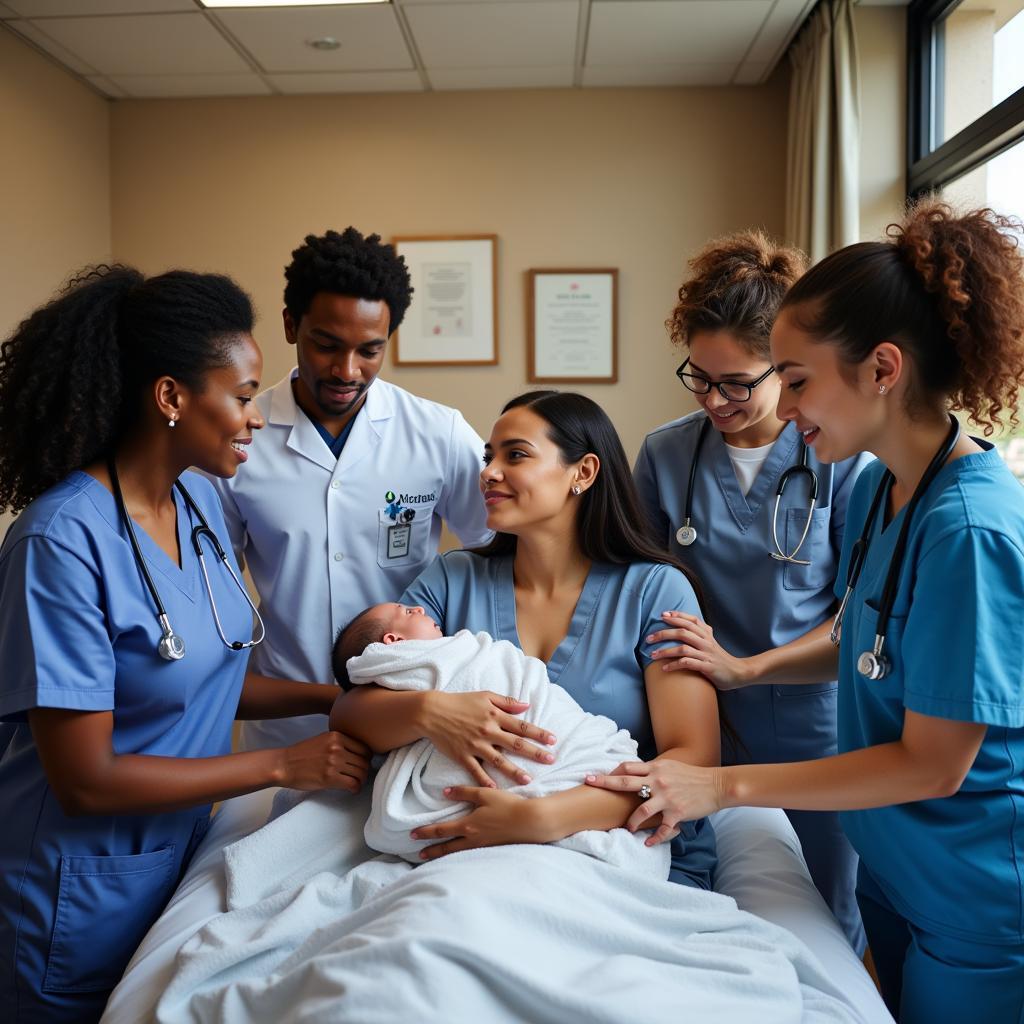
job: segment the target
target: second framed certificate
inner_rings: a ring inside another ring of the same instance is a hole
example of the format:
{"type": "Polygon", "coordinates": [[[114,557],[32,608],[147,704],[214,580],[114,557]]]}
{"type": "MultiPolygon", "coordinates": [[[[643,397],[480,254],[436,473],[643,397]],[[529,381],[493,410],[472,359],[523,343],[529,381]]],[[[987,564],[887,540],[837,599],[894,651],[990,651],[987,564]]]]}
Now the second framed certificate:
{"type": "Polygon", "coordinates": [[[530,269],[528,273],[528,380],[537,383],[613,383],[617,381],[617,269],[530,269]]]}

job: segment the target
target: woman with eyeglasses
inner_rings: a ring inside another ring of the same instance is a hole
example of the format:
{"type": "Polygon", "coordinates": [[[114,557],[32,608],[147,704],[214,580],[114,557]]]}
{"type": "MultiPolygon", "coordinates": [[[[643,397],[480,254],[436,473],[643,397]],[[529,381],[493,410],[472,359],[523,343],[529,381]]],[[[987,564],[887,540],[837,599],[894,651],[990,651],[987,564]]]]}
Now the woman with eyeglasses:
{"type": "Polygon", "coordinates": [[[822,460],[841,460],[862,449],[877,456],[854,486],[835,594],[841,603],[829,636],[771,650],[740,663],[723,661],[698,621],[691,619],[683,664],[726,688],[798,678],[809,682],[839,674],[839,754],[822,760],[703,769],[671,761],[623,766],[619,775],[588,779],[622,794],[646,787],[656,797],[635,810],[636,819],[657,812],[668,822],[705,816],[726,806],[841,808],[843,826],[860,856],[857,893],[883,998],[899,1024],[1020,1024],[1024,1019],[1024,492],[990,442],[969,436],[953,413],[961,412],[987,434],[1018,422],[1024,367],[1024,223],[986,209],[959,212],[929,197],[888,228],[886,241],[851,244],[820,261],[787,293],[771,335],[771,352],[783,389],[778,412],[798,425],[822,460]]]}
{"type": "MultiPolygon", "coordinates": [[[[781,388],[769,353],[769,334],[784,294],[806,268],[800,251],[777,246],[761,232],[747,231],[712,242],[690,262],[691,276],[679,287],[678,302],[666,324],[674,341],[688,356],[676,372],[701,409],[652,431],[644,440],[633,474],[657,539],[700,577],[706,593],[708,620],[724,657],[744,658],[798,639],[826,634],[834,608],[834,584],[850,492],[867,456],[824,465],[806,445],[795,423],[782,421],[776,413],[781,388]]],[[[739,742],[723,736],[723,763],[787,762],[828,756],[837,750],[836,682],[818,684],[759,686],[721,693],[723,716],[734,729],[739,742]]],[[[859,954],[866,945],[855,895],[857,859],[833,812],[790,812],[813,880],[859,954]]],[[[679,642],[654,654],[667,672],[683,666],[686,620],[666,608],[665,627],[653,639],[679,642]]]]}
{"type": "Polygon", "coordinates": [[[271,786],[356,789],[367,774],[369,753],[360,742],[325,729],[333,695],[327,686],[258,677],[245,671],[253,635],[253,609],[231,574],[237,573],[219,500],[210,483],[188,467],[222,478],[234,475],[263,419],[253,400],[262,370],[250,299],[232,280],[219,275],[172,271],[149,279],[128,267],[99,267],[74,280],[65,292],[26,318],[0,348],[0,507],[20,512],[0,548],[0,1017],[10,1024],[96,1021],[134,950],[167,902],[209,825],[211,802],[271,786]],[[324,733],[287,748],[231,754],[232,720],[318,713],[324,714],[324,733]],[[193,547],[202,542],[207,570],[193,547]]]}

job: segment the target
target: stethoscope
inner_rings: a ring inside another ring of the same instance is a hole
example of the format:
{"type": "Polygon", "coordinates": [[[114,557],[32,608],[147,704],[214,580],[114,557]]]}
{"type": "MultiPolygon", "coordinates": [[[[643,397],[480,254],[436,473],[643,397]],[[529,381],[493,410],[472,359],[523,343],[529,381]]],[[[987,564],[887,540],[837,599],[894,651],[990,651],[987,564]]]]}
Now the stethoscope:
{"type": "MultiPolygon", "coordinates": [[[[808,566],[810,561],[796,558],[809,533],[818,492],[818,476],[808,463],[808,448],[801,438],[801,453],[799,463],[786,470],[780,478],[777,486],[772,518],[772,537],[775,550],[770,552],[772,559],[808,566]],[[806,475],[808,479],[808,504],[807,520],[800,538],[792,552],[785,554],[777,534],[777,520],[781,499],[788,482],[796,475],[806,475]]],[[[705,418],[700,429],[690,467],[684,510],[684,523],[676,532],[676,540],[681,546],[688,547],[698,539],[697,530],[692,525],[692,503],[701,451],[711,427],[710,419],[705,418]]]]}
{"type": "MultiPolygon", "coordinates": [[[[919,500],[943,467],[959,439],[961,425],[950,414],[950,427],[946,437],[932,459],[909,501],[893,553],[883,589],[872,651],[861,652],[856,663],[858,672],[870,680],[883,679],[891,670],[891,660],[883,654],[886,630],[894,604],[912,518],[919,500]]],[[[876,490],[861,534],[852,547],[847,576],[847,586],[830,633],[830,639],[834,645],[839,646],[843,618],[865,562],[875,518],[894,481],[894,475],[887,469],[876,490]]]]}
{"type": "MultiPolygon", "coordinates": [[[[202,512],[179,479],[174,482],[189,509],[200,523],[191,531],[191,542],[199,561],[218,633],[223,644],[233,651],[245,650],[259,644],[265,636],[265,628],[261,617],[244,586],[229,564],[224,550],[216,536],[210,528],[202,512]],[[256,617],[259,625],[259,637],[246,642],[227,640],[220,621],[206,566],[201,541],[207,538],[256,617]]],[[[116,504],[130,541],[135,561],[157,609],[157,618],[161,631],[161,637],[158,643],[158,654],[166,660],[177,661],[185,656],[185,642],[173,630],[140,548],[132,522],[127,513],[113,457],[107,463],[116,504]]]]}

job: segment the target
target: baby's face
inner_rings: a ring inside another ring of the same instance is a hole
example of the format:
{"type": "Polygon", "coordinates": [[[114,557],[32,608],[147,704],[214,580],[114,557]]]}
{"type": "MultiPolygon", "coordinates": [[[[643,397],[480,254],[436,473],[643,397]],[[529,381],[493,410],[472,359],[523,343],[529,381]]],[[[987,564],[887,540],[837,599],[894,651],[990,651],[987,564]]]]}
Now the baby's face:
{"type": "Polygon", "coordinates": [[[390,603],[379,606],[379,611],[388,624],[385,634],[384,642],[391,642],[387,638],[392,637],[396,640],[421,639],[435,639],[442,636],[442,632],[433,619],[427,615],[421,606],[408,606],[396,603],[390,603]]]}

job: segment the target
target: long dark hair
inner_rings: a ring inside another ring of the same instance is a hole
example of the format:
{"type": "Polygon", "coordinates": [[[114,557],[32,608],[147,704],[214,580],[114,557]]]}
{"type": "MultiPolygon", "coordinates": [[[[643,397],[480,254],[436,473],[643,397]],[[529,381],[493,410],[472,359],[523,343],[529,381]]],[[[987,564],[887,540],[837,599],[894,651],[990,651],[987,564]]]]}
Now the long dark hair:
{"type": "MultiPolygon", "coordinates": [[[[567,465],[577,462],[588,454],[595,454],[600,462],[600,470],[593,484],[580,496],[577,520],[577,541],[584,556],[592,561],[623,565],[638,562],[650,562],[668,565],[682,572],[693,587],[703,614],[705,606],[702,588],[693,572],[657,544],[648,532],[647,523],[620,439],[609,417],[597,403],[582,394],[552,390],[539,390],[522,394],[510,400],[502,409],[503,414],[514,408],[528,408],[547,423],[547,437],[558,447],[563,463],[567,465]]],[[[490,543],[473,551],[485,557],[515,554],[517,541],[516,535],[498,532],[490,543]]]]}
{"type": "MultiPolygon", "coordinates": [[[[558,447],[564,464],[571,464],[592,453],[600,459],[600,470],[593,484],[581,495],[577,523],[577,540],[584,555],[592,561],[620,564],[647,562],[668,565],[682,572],[692,586],[703,617],[707,620],[706,602],[699,580],[690,569],[657,544],[648,531],[647,523],[619,436],[609,417],[597,403],[582,394],[539,389],[510,399],[502,409],[503,414],[514,408],[527,407],[548,424],[547,437],[558,447]]],[[[485,557],[515,554],[517,539],[515,535],[498,532],[488,545],[475,549],[472,553],[485,557]]],[[[744,746],[721,705],[721,694],[716,690],[721,730],[726,740],[736,749],[744,746]]]]}

